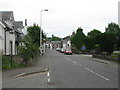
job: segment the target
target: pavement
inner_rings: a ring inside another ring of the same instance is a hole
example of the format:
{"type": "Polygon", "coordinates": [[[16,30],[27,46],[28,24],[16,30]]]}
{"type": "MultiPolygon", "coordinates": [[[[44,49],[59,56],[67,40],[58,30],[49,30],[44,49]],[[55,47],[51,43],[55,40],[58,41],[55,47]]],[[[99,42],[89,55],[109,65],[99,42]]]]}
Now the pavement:
{"type": "Polygon", "coordinates": [[[3,80],[11,78],[21,77],[22,76],[31,74],[35,73],[39,73],[46,72],[49,70],[48,61],[49,59],[47,53],[48,55],[47,51],[42,57],[38,56],[36,62],[34,66],[28,67],[19,68],[8,70],[2,72],[2,78],[3,80]]]}

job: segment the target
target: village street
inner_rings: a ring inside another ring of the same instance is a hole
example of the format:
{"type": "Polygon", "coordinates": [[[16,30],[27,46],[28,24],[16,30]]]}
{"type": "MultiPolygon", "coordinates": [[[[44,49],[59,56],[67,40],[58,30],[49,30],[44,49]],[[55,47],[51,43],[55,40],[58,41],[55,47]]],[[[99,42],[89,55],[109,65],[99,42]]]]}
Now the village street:
{"type": "MultiPolygon", "coordinates": [[[[48,71],[39,73],[34,73],[27,75],[15,78],[11,77],[4,79],[3,77],[3,83],[2,81],[3,88],[118,88],[118,66],[116,63],[92,58],[92,56],[90,55],[82,55],[78,54],[68,55],[64,55],[64,54],[52,49],[48,49],[45,54],[45,55],[41,58],[45,60],[46,58],[46,64],[49,66],[48,71]]],[[[32,70],[36,70],[35,68],[32,70]]],[[[23,73],[25,72],[20,72],[23,73]]]]}

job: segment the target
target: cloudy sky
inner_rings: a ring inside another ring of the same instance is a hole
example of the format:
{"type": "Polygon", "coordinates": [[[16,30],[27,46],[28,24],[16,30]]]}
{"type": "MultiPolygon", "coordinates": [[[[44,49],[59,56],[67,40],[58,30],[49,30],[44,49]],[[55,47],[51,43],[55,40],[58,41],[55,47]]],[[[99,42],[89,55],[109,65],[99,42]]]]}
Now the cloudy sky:
{"type": "Polygon", "coordinates": [[[103,32],[105,31],[105,27],[107,27],[108,23],[113,22],[118,23],[118,1],[120,0],[0,0],[0,7],[1,11],[12,11],[14,12],[14,16],[16,21],[24,21],[24,19],[27,19],[28,21],[28,25],[33,25],[33,23],[39,24],[40,26],[40,11],[44,9],[49,9],[49,11],[47,12],[42,12],[43,17],[42,18],[42,27],[49,37],[50,36],[53,34],[56,36],[63,37],[69,35],[79,27],[81,27],[83,28],[83,32],[87,35],[87,33],[94,29],[97,29],[103,32]]]}

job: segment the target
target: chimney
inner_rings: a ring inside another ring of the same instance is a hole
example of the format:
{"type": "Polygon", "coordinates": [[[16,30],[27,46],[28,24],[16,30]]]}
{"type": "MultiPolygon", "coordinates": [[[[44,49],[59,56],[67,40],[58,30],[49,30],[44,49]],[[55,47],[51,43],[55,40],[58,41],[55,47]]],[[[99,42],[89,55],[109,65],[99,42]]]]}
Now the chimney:
{"type": "Polygon", "coordinates": [[[25,19],[25,26],[27,26],[27,19],[25,19]]]}

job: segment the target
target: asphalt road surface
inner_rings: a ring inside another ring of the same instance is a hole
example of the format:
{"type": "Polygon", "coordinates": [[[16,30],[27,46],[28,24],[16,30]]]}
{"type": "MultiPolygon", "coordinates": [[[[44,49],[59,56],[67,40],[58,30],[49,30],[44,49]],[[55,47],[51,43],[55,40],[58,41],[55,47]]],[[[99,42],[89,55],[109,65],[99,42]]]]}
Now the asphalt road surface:
{"type": "Polygon", "coordinates": [[[3,82],[3,88],[118,88],[118,66],[116,63],[105,61],[100,61],[96,59],[93,59],[91,55],[65,55],[57,51],[51,49],[47,51],[47,54],[49,58],[48,60],[49,62],[49,71],[44,73],[28,75],[28,76],[17,78],[5,80],[3,82]]]}

